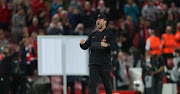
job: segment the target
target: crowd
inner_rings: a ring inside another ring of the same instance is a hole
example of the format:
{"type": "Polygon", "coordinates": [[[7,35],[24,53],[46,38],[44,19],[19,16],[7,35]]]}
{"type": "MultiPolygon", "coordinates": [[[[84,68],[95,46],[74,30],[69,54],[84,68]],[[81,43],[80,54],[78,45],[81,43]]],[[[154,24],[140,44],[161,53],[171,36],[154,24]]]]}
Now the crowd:
{"type": "MultiPolygon", "coordinates": [[[[13,55],[13,60],[9,62],[11,66],[11,71],[7,71],[5,74],[1,72],[1,67],[0,70],[0,84],[7,76],[5,75],[10,75],[10,79],[7,81],[3,81],[6,83],[10,80],[14,86],[11,86],[11,90],[12,94],[16,94],[18,91],[21,94],[25,94],[26,86],[27,78],[36,78],[35,72],[37,72],[37,35],[88,35],[92,33],[96,28],[95,24],[96,18],[99,13],[102,13],[106,15],[108,19],[108,28],[115,34],[119,48],[117,52],[115,51],[113,55],[113,66],[112,71],[115,77],[117,78],[116,89],[121,90],[125,90],[129,89],[128,68],[133,67],[141,67],[143,66],[142,62],[146,62],[148,57],[149,57],[153,54],[152,49],[150,44],[151,36],[158,36],[153,42],[154,43],[160,44],[158,50],[154,52],[164,58],[167,69],[166,73],[167,73],[171,76],[167,76],[167,81],[171,83],[178,82],[179,87],[179,73],[179,64],[180,52],[178,49],[180,45],[179,41],[180,39],[180,0],[1,0],[0,3],[0,65],[6,56],[7,57],[13,55]],[[118,63],[118,67],[116,67],[118,63]]],[[[86,83],[85,80],[89,77],[82,77],[82,82],[86,83]]],[[[75,77],[69,77],[69,80],[74,81],[75,77]]],[[[7,66],[1,64],[0,67],[7,66]]],[[[0,85],[3,88],[8,88],[0,85]]]]}

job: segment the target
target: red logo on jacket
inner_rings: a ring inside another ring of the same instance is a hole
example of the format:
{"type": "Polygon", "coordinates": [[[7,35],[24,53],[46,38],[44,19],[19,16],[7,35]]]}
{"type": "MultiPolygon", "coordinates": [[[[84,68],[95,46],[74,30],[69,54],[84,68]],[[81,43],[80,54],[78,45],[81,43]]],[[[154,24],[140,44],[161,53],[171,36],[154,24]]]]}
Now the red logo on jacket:
{"type": "Polygon", "coordinates": [[[106,36],[104,36],[104,38],[100,41],[105,42],[106,42],[106,38],[105,40],[106,36]]]}

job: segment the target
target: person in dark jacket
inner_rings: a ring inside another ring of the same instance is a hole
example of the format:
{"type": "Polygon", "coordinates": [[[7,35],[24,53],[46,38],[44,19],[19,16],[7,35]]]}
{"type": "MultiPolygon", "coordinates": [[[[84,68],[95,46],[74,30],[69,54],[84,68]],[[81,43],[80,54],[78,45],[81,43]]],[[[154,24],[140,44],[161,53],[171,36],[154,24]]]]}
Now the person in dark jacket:
{"type": "Polygon", "coordinates": [[[91,48],[90,61],[89,59],[90,75],[89,94],[96,94],[97,90],[98,83],[99,79],[100,76],[102,80],[103,81],[106,92],[106,94],[112,94],[111,84],[110,80],[111,68],[111,50],[117,50],[117,44],[116,39],[114,35],[110,30],[106,28],[107,20],[106,16],[103,14],[99,14],[97,18],[96,24],[98,29],[98,30],[92,33],[86,41],[83,39],[81,39],[80,43],[80,47],[84,50],[91,48]]]}
{"type": "Polygon", "coordinates": [[[9,56],[7,52],[2,52],[1,57],[2,55],[2,60],[0,60],[0,93],[3,94],[9,94],[10,88],[10,79],[12,74],[11,71],[11,64],[12,60],[17,54],[19,50],[19,46],[16,50],[16,52],[10,56],[9,56]]]}

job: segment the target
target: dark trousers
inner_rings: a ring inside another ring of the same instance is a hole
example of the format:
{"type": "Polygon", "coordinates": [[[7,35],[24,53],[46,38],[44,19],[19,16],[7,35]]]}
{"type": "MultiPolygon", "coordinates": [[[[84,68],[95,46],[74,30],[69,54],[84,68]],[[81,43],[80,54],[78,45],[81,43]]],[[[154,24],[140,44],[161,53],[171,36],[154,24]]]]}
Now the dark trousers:
{"type": "Polygon", "coordinates": [[[162,94],[163,82],[164,72],[157,74],[153,76],[152,81],[152,87],[150,88],[146,88],[145,86],[145,94],[162,94]]]}
{"type": "Polygon", "coordinates": [[[89,77],[87,76],[83,76],[85,77],[81,77],[82,90],[82,94],[86,94],[86,88],[88,85],[88,81],[89,77]]]}
{"type": "Polygon", "coordinates": [[[9,94],[10,88],[10,83],[9,76],[1,76],[0,74],[0,94],[9,94]]]}
{"type": "MultiPolygon", "coordinates": [[[[71,89],[71,94],[75,94],[75,88],[74,87],[75,82],[69,82],[67,83],[67,87],[69,87],[70,86],[71,89]]],[[[68,89],[68,88],[67,88],[68,89]]],[[[67,91],[68,91],[68,90],[67,91]]]]}
{"type": "Polygon", "coordinates": [[[164,76],[164,72],[158,74],[152,77],[154,78],[153,81],[153,94],[162,94],[163,80],[164,76]]]}
{"type": "Polygon", "coordinates": [[[111,64],[107,64],[101,65],[91,64],[90,67],[90,77],[89,90],[89,94],[97,94],[97,88],[99,80],[99,77],[101,77],[103,83],[105,88],[106,94],[112,94],[111,83],[110,79],[111,69],[111,64]]]}

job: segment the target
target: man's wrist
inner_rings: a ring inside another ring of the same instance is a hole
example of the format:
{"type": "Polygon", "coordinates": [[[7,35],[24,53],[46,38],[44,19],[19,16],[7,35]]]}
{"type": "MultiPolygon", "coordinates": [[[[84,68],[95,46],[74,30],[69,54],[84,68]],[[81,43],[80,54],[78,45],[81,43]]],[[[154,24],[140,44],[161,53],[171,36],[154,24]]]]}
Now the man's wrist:
{"type": "Polygon", "coordinates": [[[107,44],[107,48],[108,47],[111,45],[109,43],[105,43],[107,44]]]}

